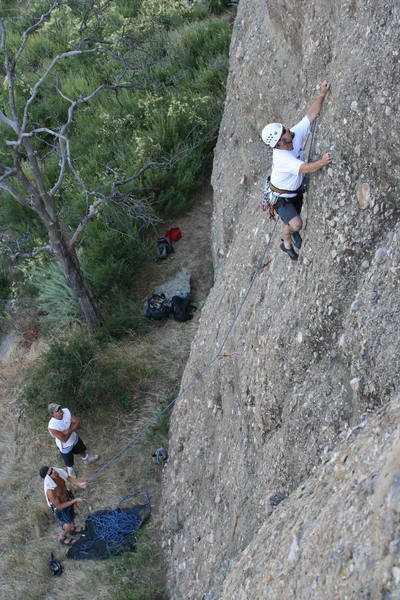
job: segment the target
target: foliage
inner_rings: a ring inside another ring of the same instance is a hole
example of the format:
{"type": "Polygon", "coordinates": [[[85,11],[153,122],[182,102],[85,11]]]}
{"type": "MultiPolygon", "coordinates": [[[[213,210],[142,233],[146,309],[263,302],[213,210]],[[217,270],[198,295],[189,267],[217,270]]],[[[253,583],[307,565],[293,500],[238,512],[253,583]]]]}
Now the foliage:
{"type": "MultiPolygon", "coordinates": [[[[153,442],[157,444],[164,444],[168,439],[169,426],[170,418],[170,410],[172,410],[172,406],[171,409],[166,410],[158,419],[153,426],[149,427],[146,433],[146,437],[148,441],[153,442]]],[[[167,406],[172,399],[172,398],[167,402],[167,406]]]]}
{"type": "Polygon", "coordinates": [[[92,576],[98,586],[98,579],[109,587],[110,599],[115,600],[162,600],[165,596],[164,582],[158,566],[161,561],[161,551],[151,532],[146,525],[135,534],[136,552],[125,552],[109,560],[102,567],[101,571],[96,571],[92,576]]]}
{"type": "Polygon", "coordinates": [[[11,266],[10,262],[4,254],[0,254],[0,301],[8,298],[10,294],[11,290],[12,277],[11,270],[11,266]]]}
{"type": "Polygon", "coordinates": [[[83,267],[86,273],[90,273],[93,289],[99,297],[110,294],[115,295],[114,291],[116,287],[128,289],[132,286],[133,280],[136,270],[148,261],[152,245],[141,234],[137,226],[125,227],[121,222],[97,220],[89,225],[86,238],[81,249],[83,267]]]}
{"type": "Polygon", "coordinates": [[[74,295],[58,265],[54,262],[50,262],[42,264],[32,261],[32,264],[27,263],[24,268],[25,274],[25,281],[30,283],[37,291],[38,305],[40,313],[39,321],[43,325],[58,329],[62,329],[81,319],[81,311],[74,295]]]}
{"type": "Polygon", "coordinates": [[[26,405],[30,413],[41,419],[45,413],[47,405],[51,402],[56,402],[82,415],[108,405],[112,399],[114,405],[126,409],[131,407],[132,399],[132,389],[142,378],[146,379],[150,374],[149,369],[124,360],[111,348],[103,349],[97,341],[89,338],[80,333],[77,333],[65,340],[54,341],[38,363],[27,373],[21,399],[26,405]]]}
{"type": "MultiPolygon", "coordinates": [[[[75,168],[93,195],[88,198],[71,172],[67,172],[56,201],[62,227],[66,236],[77,227],[91,202],[100,194],[108,195],[112,182],[137,172],[150,161],[170,164],[169,168],[152,168],[120,189],[120,202],[129,197],[130,212],[123,212],[124,202],[106,207],[88,227],[80,242],[79,257],[91,286],[103,305],[110,306],[117,286],[125,295],[134,281],[136,271],[151,255],[146,228],[154,222],[157,212],[161,217],[177,215],[190,208],[193,192],[210,173],[212,154],[224,101],[230,26],[226,20],[214,17],[227,3],[216,0],[197,1],[191,5],[185,0],[117,0],[111,3],[85,3],[65,2],[30,36],[16,77],[17,111],[21,109],[36,83],[55,56],[78,45],[82,34],[87,48],[95,47],[95,40],[121,40],[112,47],[119,60],[101,52],[59,60],[43,85],[29,112],[32,123],[56,130],[65,122],[69,104],[66,98],[75,99],[90,92],[103,82],[130,81],[134,87],[102,92],[75,111],[73,122],[68,131],[75,168]],[[143,215],[131,209],[144,201],[149,209],[146,222],[141,220],[143,215]]],[[[29,207],[19,205],[4,192],[0,193],[0,226],[4,224],[23,240],[25,252],[48,242],[46,232],[29,207]]],[[[59,313],[62,325],[78,314],[67,296],[59,275],[46,267],[47,273],[41,273],[51,288],[44,293],[44,309],[50,320],[59,313]]],[[[31,0],[28,11],[22,2],[5,12],[8,49],[14,54],[19,46],[21,32],[44,11],[43,0],[31,0]]],[[[31,138],[47,187],[52,188],[58,176],[59,157],[54,150],[54,139],[45,132],[31,138]]],[[[4,142],[14,135],[0,122],[0,162],[12,166],[8,147],[4,142]]],[[[7,105],[7,85],[0,86],[0,102],[7,105]]],[[[26,176],[33,178],[26,163],[26,176]]],[[[28,277],[39,277],[37,271],[28,277]]]]}
{"type": "Polygon", "coordinates": [[[104,316],[104,321],[102,326],[96,333],[96,339],[101,342],[109,341],[111,338],[118,339],[128,332],[143,334],[145,330],[143,311],[137,304],[125,296],[121,290],[116,285],[107,297],[106,302],[102,303],[102,313],[104,316]]]}

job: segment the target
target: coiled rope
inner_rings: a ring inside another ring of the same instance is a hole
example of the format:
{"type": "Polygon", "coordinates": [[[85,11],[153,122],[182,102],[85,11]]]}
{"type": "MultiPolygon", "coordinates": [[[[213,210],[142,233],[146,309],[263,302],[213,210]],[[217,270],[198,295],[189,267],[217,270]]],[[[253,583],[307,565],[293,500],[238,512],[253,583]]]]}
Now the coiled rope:
{"type": "Polygon", "coordinates": [[[86,519],[86,525],[90,526],[96,537],[85,542],[80,541],[79,546],[80,551],[87,552],[100,540],[105,541],[108,553],[117,553],[127,546],[130,536],[139,529],[142,523],[142,519],[135,514],[131,514],[119,509],[121,504],[128,499],[131,499],[141,494],[145,495],[146,499],[144,506],[150,505],[151,497],[144,491],[139,491],[123,497],[118,504],[116,510],[111,509],[107,509],[90,514],[86,519]]]}

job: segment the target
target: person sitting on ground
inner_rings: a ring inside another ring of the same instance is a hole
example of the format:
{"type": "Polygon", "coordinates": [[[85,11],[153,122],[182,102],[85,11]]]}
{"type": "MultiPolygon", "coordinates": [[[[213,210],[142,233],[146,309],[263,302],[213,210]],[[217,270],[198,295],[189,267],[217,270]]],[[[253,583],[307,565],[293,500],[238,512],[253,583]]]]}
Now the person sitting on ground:
{"type": "Polygon", "coordinates": [[[272,191],[280,196],[274,208],[284,222],[282,250],[287,253],[292,260],[297,260],[298,256],[292,245],[299,249],[302,243],[302,239],[299,232],[303,224],[300,215],[303,202],[303,192],[304,176],[315,172],[328,165],[332,162],[330,154],[325,152],[320,159],[312,162],[304,163],[304,152],[303,143],[310,130],[310,125],[319,114],[326,96],[330,89],[330,84],[325,79],[320,86],[320,92],[309,107],[304,118],[292,128],[285,127],[280,123],[270,123],[263,128],[261,136],[264,142],[273,149],[273,160],[271,176],[269,186],[272,191]]]}
{"type": "Polygon", "coordinates": [[[62,408],[58,403],[50,403],[48,407],[48,411],[51,416],[48,426],[49,433],[55,440],[67,469],[68,475],[76,477],[74,466],[74,454],[79,454],[85,464],[92,462],[98,459],[98,455],[91,455],[87,453],[85,445],[76,432],[80,425],[80,421],[77,417],[73,416],[68,408],[62,408]]]}
{"type": "Polygon", "coordinates": [[[39,471],[40,476],[44,479],[44,491],[46,499],[48,505],[54,512],[61,524],[62,532],[59,538],[60,543],[64,545],[71,545],[74,541],[71,536],[82,532],[85,528],[76,527],[74,522],[75,516],[73,505],[79,503],[85,502],[85,498],[71,498],[70,493],[66,486],[65,482],[67,481],[78,488],[85,489],[87,484],[86,482],[81,482],[72,477],[63,469],[46,466],[42,466],[39,471]]]}

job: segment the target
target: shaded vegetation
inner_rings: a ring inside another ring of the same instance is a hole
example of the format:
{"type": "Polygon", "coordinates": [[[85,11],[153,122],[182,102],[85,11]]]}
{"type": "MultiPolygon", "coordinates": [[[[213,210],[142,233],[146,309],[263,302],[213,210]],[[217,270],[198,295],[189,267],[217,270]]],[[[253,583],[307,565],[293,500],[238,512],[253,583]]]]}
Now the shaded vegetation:
{"type": "Polygon", "coordinates": [[[77,332],[65,340],[53,342],[48,350],[41,358],[40,362],[27,373],[22,393],[22,398],[32,416],[42,421],[46,413],[46,407],[51,402],[56,402],[71,409],[74,414],[85,415],[113,403],[116,408],[129,409],[133,407],[132,390],[140,383],[145,382],[147,378],[155,374],[156,370],[151,364],[139,364],[131,359],[121,360],[120,355],[115,354],[112,347],[102,348],[96,341],[77,332]]]}
{"type": "MultiPolygon", "coordinates": [[[[77,243],[78,259],[100,306],[105,323],[91,339],[83,332],[81,311],[53,257],[42,254],[24,263],[20,259],[16,275],[5,255],[28,251],[49,241],[43,225],[29,207],[18,205],[5,191],[0,191],[0,232],[1,245],[0,282],[3,297],[34,295],[39,303],[41,328],[50,336],[50,347],[27,373],[20,398],[31,422],[42,425],[47,419],[46,404],[56,401],[81,417],[102,424],[105,413],[111,418],[114,412],[135,414],[135,428],[161,410],[156,394],[147,394],[150,400],[141,414],[145,386],[154,383],[163,364],[162,349],[152,347],[143,355],[125,352],[110,341],[135,331],[134,342],[144,330],[143,311],[130,299],[139,268],[154,257],[155,226],[164,218],[177,215],[191,208],[193,193],[209,175],[225,94],[230,24],[219,16],[227,4],[217,0],[189,3],[185,0],[114,0],[110,2],[73,2],[68,0],[30,37],[17,78],[17,109],[23,105],[38,79],[57,54],[76,47],[82,39],[89,49],[97,39],[114,40],[120,37],[117,60],[110,54],[93,54],[60,60],[29,111],[35,126],[57,130],[64,122],[70,99],[87,93],[102,82],[130,80],[136,84],[131,88],[104,91],[78,108],[69,131],[74,166],[92,194],[85,194],[70,170],[65,176],[56,200],[61,225],[66,235],[72,233],[98,194],[107,194],[113,182],[137,172],[146,162],[164,163],[169,165],[150,169],[120,189],[120,201],[103,206],[77,243]],[[88,6],[94,7],[91,14],[85,12],[88,6]]],[[[153,600],[165,598],[163,560],[156,523],[152,520],[137,536],[137,553],[127,553],[101,564],[93,563],[91,595],[101,585],[102,595],[110,599],[153,600]]],[[[26,556],[14,548],[7,559],[12,581],[17,577],[17,594],[21,597],[42,598],[47,584],[45,554],[28,549],[26,556]],[[25,582],[22,566],[32,557],[36,576],[25,582]]],[[[161,478],[160,466],[152,464],[151,451],[160,446],[167,447],[169,410],[142,437],[140,450],[131,449],[135,480],[143,479],[145,487],[161,478]]],[[[43,0],[2,0],[2,13],[7,21],[7,46],[13,54],[20,43],[20,33],[51,4],[43,0]]],[[[42,132],[31,139],[47,186],[53,186],[58,172],[59,159],[51,136],[42,132]]],[[[29,536],[31,524],[41,521],[36,515],[25,514],[25,495],[17,511],[21,518],[21,534],[14,539],[16,546],[29,536]]],[[[11,137],[4,124],[0,123],[0,163],[10,167],[12,163],[5,141],[11,137]]],[[[46,531],[48,513],[41,503],[37,511],[46,531]]],[[[7,89],[1,86],[0,99],[6,105],[7,89]]],[[[26,177],[33,177],[26,164],[26,177]]],[[[25,493],[25,481],[20,492],[25,493]]]]}
{"type": "MultiPolygon", "coordinates": [[[[157,218],[176,215],[190,208],[194,190],[208,177],[225,94],[230,26],[226,20],[215,17],[225,8],[225,3],[214,0],[189,4],[183,0],[116,0],[111,3],[63,2],[27,40],[27,46],[22,56],[16,78],[16,111],[21,110],[35,85],[57,55],[78,47],[91,51],[101,39],[103,51],[59,59],[47,78],[29,109],[30,120],[36,126],[55,131],[65,123],[70,100],[88,94],[102,83],[128,82],[130,86],[113,90],[104,90],[78,108],[68,131],[74,166],[90,194],[85,193],[73,173],[67,171],[57,197],[57,208],[62,228],[66,234],[75,230],[89,206],[100,194],[108,195],[111,183],[136,173],[149,162],[165,165],[148,169],[119,189],[119,201],[102,207],[79,241],[78,255],[85,274],[98,300],[106,311],[113,303],[109,300],[117,294],[128,295],[138,267],[152,258],[148,239],[157,218]]],[[[0,191],[0,227],[9,229],[18,243],[8,242],[2,246],[4,252],[28,251],[48,243],[47,234],[35,213],[25,206],[20,206],[5,191],[0,191]]],[[[21,43],[21,33],[51,5],[47,2],[32,0],[28,5],[17,2],[3,5],[7,31],[6,45],[12,57],[21,43]]],[[[42,131],[31,138],[46,185],[51,189],[58,176],[59,158],[52,135],[42,131]]],[[[42,292],[44,272],[35,269],[28,275],[37,293],[40,306],[54,326],[60,316],[60,327],[65,325],[64,312],[58,307],[64,303],[65,291],[58,279],[60,297],[57,305],[54,284],[52,297],[42,292]]],[[[0,163],[11,168],[12,160],[6,140],[14,138],[13,132],[0,122],[0,163]]],[[[55,283],[55,270],[46,265],[48,281],[55,283]]],[[[0,90],[0,99],[7,104],[7,89],[5,85],[0,90]]],[[[70,317],[83,318],[71,304],[70,317]]],[[[33,178],[26,163],[26,175],[33,178]]],[[[116,330],[118,336],[123,318],[116,330]]]]}

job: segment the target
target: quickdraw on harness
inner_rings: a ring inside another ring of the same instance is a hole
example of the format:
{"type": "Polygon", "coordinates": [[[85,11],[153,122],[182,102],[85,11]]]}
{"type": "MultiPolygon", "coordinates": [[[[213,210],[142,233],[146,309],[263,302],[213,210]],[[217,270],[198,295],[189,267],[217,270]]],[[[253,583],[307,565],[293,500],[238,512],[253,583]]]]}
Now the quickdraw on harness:
{"type": "MultiPolygon", "coordinates": [[[[298,194],[304,191],[304,183],[296,190],[285,190],[275,187],[270,181],[270,175],[266,179],[263,194],[263,199],[260,205],[261,210],[265,212],[268,210],[270,219],[276,221],[276,209],[279,202],[286,200],[283,194],[298,194]]],[[[289,199],[293,200],[295,196],[289,199]]]]}

